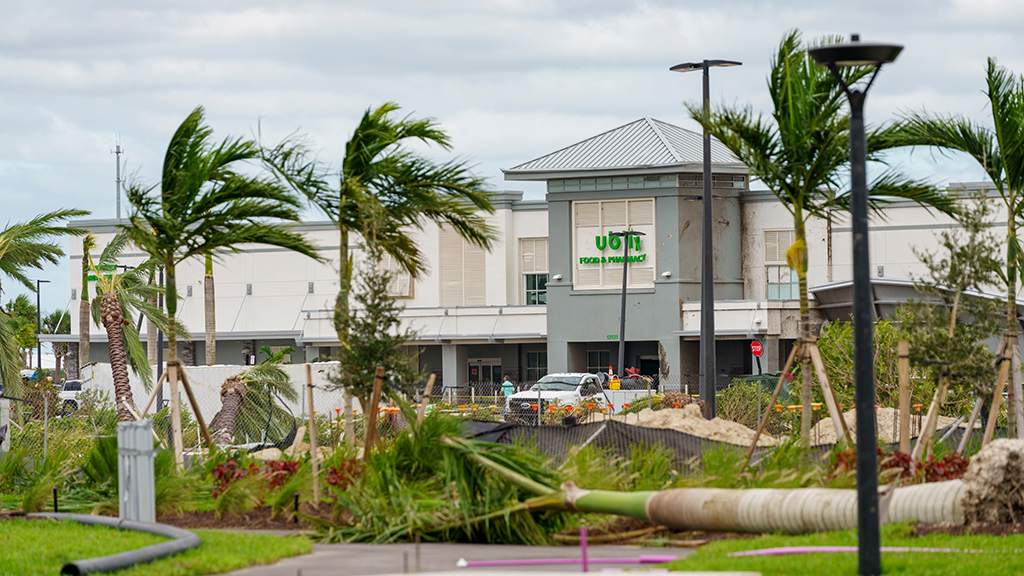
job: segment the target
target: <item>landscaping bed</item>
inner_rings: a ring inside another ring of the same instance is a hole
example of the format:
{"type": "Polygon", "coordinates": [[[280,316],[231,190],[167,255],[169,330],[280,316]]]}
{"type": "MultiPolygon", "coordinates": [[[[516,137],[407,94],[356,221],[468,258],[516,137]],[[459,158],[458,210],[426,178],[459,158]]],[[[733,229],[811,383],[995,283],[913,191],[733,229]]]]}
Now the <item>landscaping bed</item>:
{"type": "Polygon", "coordinates": [[[158,516],[158,522],[187,529],[238,529],[261,530],[307,530],[317,527],[305,517],[308,516],[337,521],[337,517],[332,515],[334,507],[332,502],[323,501],[315,510],[312,503],[300,503],[300,517],[296,523],[290,511],[275,515],[271,506],[265,506],[246,511],[227,513],[219,517],[214,511],[186,511],[179,515],[158,516]]]}

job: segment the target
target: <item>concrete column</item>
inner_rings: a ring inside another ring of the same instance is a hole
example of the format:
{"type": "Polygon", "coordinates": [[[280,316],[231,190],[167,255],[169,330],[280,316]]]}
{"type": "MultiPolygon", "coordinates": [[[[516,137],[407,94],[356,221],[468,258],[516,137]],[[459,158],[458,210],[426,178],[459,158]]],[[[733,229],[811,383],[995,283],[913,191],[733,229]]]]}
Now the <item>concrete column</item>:
{"type": "Polygon", "coordinates": [[[670,336],[659,341],[659,360],[663,357],[663,361],[666,366],[661,367],[662,376],[667,383],[678,382],[679,378],[682,373],[682,358],[681,353],[680,338],[675,336],[670,336]]]}
{"type": "Polygon", "coordinates": [[[761,358],[762,368],[764,373],[773,373],[781,370],[784,359],[780,359],[780,345],[779,338],[775,337],[762,336],[759,340],[762,343],[763,351],[761,358]]]}
{"type": "Polygon", "coordinates": [[[447,344],[442,344],[442,379],[445,387],[456,387],[468,381],[468,349],[465,345],[447,344]]]}
{"type": "Polygon", "coordinates": [[[12,433],[10,426],[10,400],[0,400],[0,431],[3,431],[4,437],[2,443],[0,443],[0,454],[6,453],[10,444],[10,440],[12,433]]]}

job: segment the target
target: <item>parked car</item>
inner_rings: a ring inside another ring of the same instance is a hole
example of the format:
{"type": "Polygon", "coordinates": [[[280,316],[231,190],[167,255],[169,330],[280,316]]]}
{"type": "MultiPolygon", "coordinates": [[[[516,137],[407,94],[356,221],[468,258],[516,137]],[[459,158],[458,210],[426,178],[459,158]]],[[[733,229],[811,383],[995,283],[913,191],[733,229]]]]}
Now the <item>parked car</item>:
{"type": "Polygon", "coordinates": [[[585,398],[596,397],[596,401],[603,404],[609,402],[598,375],[587,373],[557,373],[544,376],[528,389],[514,394],[508,398],[504,414],[506,422],[514,422],[528,424],[537,422],[537,410],[545,410],[548,405],[572,406],[585,398]]]}
{"type": "Polygon", "coordinates": [[[78,395],[82,390],[83,380],[68,380],[59,384],[55,384],[59,389],[59,396],[62,403],[62,411],[66,414],[77,412],[79,406],[78,399],[78,395]]]}

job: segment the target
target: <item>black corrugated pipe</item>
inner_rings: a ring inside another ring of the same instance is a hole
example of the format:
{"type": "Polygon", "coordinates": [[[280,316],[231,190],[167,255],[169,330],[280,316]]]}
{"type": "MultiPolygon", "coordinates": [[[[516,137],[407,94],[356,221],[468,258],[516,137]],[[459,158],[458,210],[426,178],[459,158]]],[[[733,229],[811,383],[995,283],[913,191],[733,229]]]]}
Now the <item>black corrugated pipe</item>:
{"type": "Polygon", "coordinates": [[[180,553],[199,546],[201,542],[198,536],[189,531],[172,526],[156,523],[140,522],[112,517],[62,513],[35,513],[26,515],[30,518],[47,518],[59,520],[71,520],[84,524],[102,525],[123,530],[131,530],[149,533],[173,539],[169,541],[121,553],[106,556],[75,561],[64,565],[60,574],[75,575],[115,571],[180,553]]]}

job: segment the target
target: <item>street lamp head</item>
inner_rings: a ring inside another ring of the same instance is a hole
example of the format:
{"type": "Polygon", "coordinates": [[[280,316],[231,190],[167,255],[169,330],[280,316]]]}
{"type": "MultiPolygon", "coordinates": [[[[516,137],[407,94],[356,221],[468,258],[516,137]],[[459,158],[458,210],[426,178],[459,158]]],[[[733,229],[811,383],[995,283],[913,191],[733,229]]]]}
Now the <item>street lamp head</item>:
{"type": "Polygon", "coordinates": [[[739,66],[743,64],[737,61],[723,60],[706,60],[708,61],[682,63],[671,67],[669,71],[683,72],[687,72],[699,70],[703,70],[705,66],[710,67],[722,67],[739,66]]]}
{"type": "Polygon", "coordinates": [[[621,232],[609,232],[609,236],[615,237],[636,236],[645,236],[646,234],[642,232],[633,230],[621,232]]]}
{"type": "Polygon", "coordinates": [[[850,43],[828,45],[811,49],[807,51],[817,63],[824,66],[831,65],[838,67],[844,67],[878,65],[890,63],[894,61],[903,49],[902,45],[876,43],[860,43],[858,34],[852,34],[850,43]]]}

